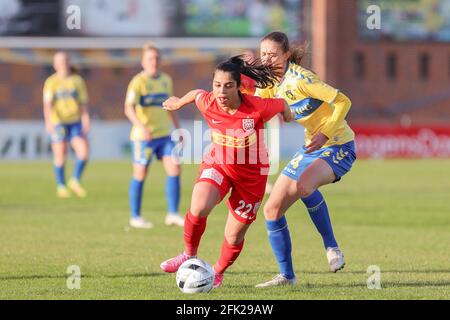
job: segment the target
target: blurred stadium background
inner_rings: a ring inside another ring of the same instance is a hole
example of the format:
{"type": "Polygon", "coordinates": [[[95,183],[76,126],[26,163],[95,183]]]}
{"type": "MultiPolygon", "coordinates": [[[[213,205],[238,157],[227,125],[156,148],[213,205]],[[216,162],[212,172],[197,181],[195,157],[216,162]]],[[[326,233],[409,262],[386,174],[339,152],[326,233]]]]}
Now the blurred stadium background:
{"type": "MultiPolygon", "coordinates": [[[[124,159],[128,157],[128,124],[122,112],[124,97],[129,81],[140,68],[140,46],[151,39],[163,49],[164,70],[174,77],[176,94],[181,94],[192,88],[209,88],[213,67],[221,59],[248,49],[257,50],[260,37],[271,30],[283,30],[296,42],[310,42],[310,53],[305,64],[325,80],[351,97],[353,104],[348,120],[357,133],[359,157],[450,157],[450,0],[348,0],[344,1],[322,0],[252,0],[248,1],[184,0],[0,0],[0,160],[50,159],[48,138],[44,131],[41,100],[43,82],[53,71],[51,65],[52,54],[58,49],[65,49],[71,52],[75,65],[87,82],[90,96],[91,115],[95,121],[91,135],[92,159],[124,159]],[[366,24],[371,15],[366,8],[374,4],[381,8],[381,29],[370,30],[366,24]],[[78,6],[81,19],[80,28],[70,27],[73,5],[78,6]]],[[[179,113],[188,129],[193,125],[191,120],[201,118],[194,108],[187,108],[179,113]]],[[[281,158],[290,158],[299,142],[282,140],[281,158]]],[[[290,125],[283,127],[282,135],[293,129],[290,125]]]]}

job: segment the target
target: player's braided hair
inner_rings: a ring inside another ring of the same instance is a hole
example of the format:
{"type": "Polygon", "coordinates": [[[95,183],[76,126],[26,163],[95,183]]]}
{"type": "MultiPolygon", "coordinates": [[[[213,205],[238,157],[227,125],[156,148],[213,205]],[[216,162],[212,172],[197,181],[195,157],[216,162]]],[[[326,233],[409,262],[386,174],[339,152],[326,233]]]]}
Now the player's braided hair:
{"type": "Polygon", "coordinates": [[[306,55],[308,51],[309,44],[306,42],[302,44],[291,45],[289,41],[288,37],[285,33],[276,31],[277,32],[272,32],[264,36],[261,40],[261,42],[268,40],[275,42],[280,45],[281,48],[284,53],[290,52],[290,56],[289,61],[294,63],[300,65],[303,59],[306,55]]]}
{"type": "Polygon", "coordinates": [[[273,87],[277,80],[276,80],[279,75],[274,67],[272,66],[263,65],[259,59],[255,59],[254,61],[250,62],[246,62],[244,59],[244,55],[232,56],[229,60],[220,63],[216,68],[216,72],[218,70],[231,73],[233,78],[237,82],[238,88],[241,83],[241,73],[251,78],[256,81],[255,87],[259,88],[269,88],[273,87]]]}

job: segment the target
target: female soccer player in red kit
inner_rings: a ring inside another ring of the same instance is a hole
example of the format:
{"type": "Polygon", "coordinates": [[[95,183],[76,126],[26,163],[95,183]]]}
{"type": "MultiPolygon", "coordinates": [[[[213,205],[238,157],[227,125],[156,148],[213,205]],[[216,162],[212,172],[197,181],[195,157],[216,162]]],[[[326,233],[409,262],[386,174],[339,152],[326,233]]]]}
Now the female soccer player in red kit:
{"type": "Polygon", "coordinates": [[[218,287],[222,284],[224,271],[235,262],[243,247],[245,234],[250,225],[255,219],[263,198],[269,169],[269,163],[266,148],[264,144],[264,124],[277,114],[282,113],[284,120],[289,121],[293,119],[289,106],[281,99],[264,99],[240,93],[239,89],[242,74],[253,78],[258,88],[267,88],[273,86],[275,74],[272,67],[262,65],[257,62],[247,64],[240,55],[218,65],[214,74],[213,91],[193,90],[181,98],[171,97],[162,104],[168,110],[177,110],[186,105],[195,101],[196,105],[206,120],[212,132],[212,147],[204,159],[199,171],[199,175],[193,190],[191,204],[185,218],[184,232],[185,252],[162,263],[161,268],[166,272],[175,273],[183,262],[197,255],[198,247],[206,226],[207,217],[215,206],[220,203],[231,188],[231,194],[227,202],[229,212],[225,228],[225,236],[220,257],[213,267],[215,274],[214,287],[218,287]]]}

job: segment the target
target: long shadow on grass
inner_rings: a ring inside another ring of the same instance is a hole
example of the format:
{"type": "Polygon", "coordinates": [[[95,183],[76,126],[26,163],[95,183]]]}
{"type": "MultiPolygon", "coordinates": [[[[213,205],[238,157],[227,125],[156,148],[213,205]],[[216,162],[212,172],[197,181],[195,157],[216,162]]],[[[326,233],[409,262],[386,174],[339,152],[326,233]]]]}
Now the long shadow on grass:
{"type": "MultiPolygon", "coordinates": [[[[450,281],[425,281],[403,282],[392,282],[394,281],[385,282],[381,281],[381,288],[385,289],[389,288],[410,287],[442,287],[450,285],[450,281]]],[[[322,284],[304,283],[300,283],[298,290],[294,289],[293,291],[303,291],[300,289],[310,289],[333,288],[358,288],[367,289],[366,283],[362,283],[340,284],[336,283],[332,284],[322,284]]]]}
{"type": "MultiPolygon", "coordinates": [[[[288,292],[304,292],[305,289],[338,288],[356,288],[367,289],[367,284],[363,281],[360,283],[338,283],[324,284],[307,282],[303,284],[301,274],[320,274],[334,276],[333,274],[328,271],[303,271],[298,273],[299,287],[289,287],[288,292]]],[[[410,287],[445,287],[450,286],[450,281],[447,280],[443,281],[438,280],[434,281],[410,281],[406,282],[392,281],[381,281],[381,287],[385,289],[389,288],[410,287]]],[[[434,270],[385,270],[381,273],[410,273],[414,274],[450,273],[450,271],[446,269],[438,269],[434,270]]],[[[273,276],[276,272],[255,272],[257,271],[249,272],[235,272],[233,271],[228,274],[243,275],[269,275],[273,276]]],[[[226,287],[240,289],[244,288],[252,290],[254,289],[254,285],[229,285],[226,287]]],[[[364,271],[342,271],[343,274],[368,274],[364,271]]],[[[286,290],[286,287],[272,288],[268,290],[286,290]]],[[[336,275],[337,279],[340,275],[336,275]]]]}
{"type": "MultiPolygon", "coordinates": [[[[406,273],[419,274],[448,273],[450,276],[450,269],[421,270],[387,270],[381,269],[381,274],[388,273],[406,273]]],[[[258,271],[242,272],[230,271],[226,274],[249,275],[263,275],[274,276],[280,271],[274,270],[272,271],[258,271]]],[[[328,271],[324,271],[296,270],[296,274],[300,275],[303,274],[331,275],[334,273],[328,271]]],[[[369,274],[364,270],[360,270],[348,271],[344,269],[336,274],[369,274]]]]}
{"type": "MultiPolygon", "coordinates": [[[[302,283],[300,280],[298,287],[278,287],[263,289],[265,290],[285,292],[301,292],[303,293],[308,290],[315,289],[325,289],[327,288],[331,289],[344,288],[356,288],[368,290],[366,282],[345,284],[335,283],[329,284],[309,283],[302,283]]],[[[411,288],[418,287],[445,287],[450,286],[450,281],[425,281],[403,282],[392,282],[394,281],[386,282],[382,281],[381,286],[382,290],[383,289],[406,287],[411,288]]],[[[257,289],[252,285],[227,285],[225,289],[233,289],[250,291],[262,291],[261,289],[257,289]]]]}
{"type": "MultiPolygon", "coordinates": [[[[381,273],[414,273],[418,274],[437,273],[449,273],[450,275],[450,269],[446,269],[424,270],[406,270],[408,269],[402,270],[385,270],[381,269],[381,273]]],[[[309,271],[305,270],[307,271],[301,271],[298,273],[311,274],[329,274],[332,272],[328,271],[309,271]]],[[[364,270],[348,271],[344,270],[339,272],[340,273],[353,274],[366,274],[368,273],[364,270]]]]}
{"type": "MultiPolygon", "coordinates": [[[[345,271],[345,270],[335,275],[328,271],[305,271],[297,272],[299,282],[299,286],[297,288],[289,287],[289,291],[301,291],[306,288],[335,288],[339,287],[348,288],[355,288],[359,287],[363,288],[367,288],[367,285],[365,281],[358,283],[346,283],[318,284],[309,282],[307,283],[302,283],[302,279],[301,274],[309,274],[328,275],[331,277],[337,277],[333,279],[339,279],[340,274],[361,274],[368,275],[367,271],[345,271]]],[[[450,281],[447,280],[443,281],[435,280],[437,281],[414,281],[408,282],[382,281],[381,284],[382,288],[403,287],[424,287],[431,286],[429,287],[450,286],[450,281]]],[[[401,273],[422,274],[445,273],[450,274],[450,270],[446,269],[437,269],[433,270],[381,270],[382,274],[391,273],[401,273]]],[[[233,275],[250,275],[267,276],[268,280],[278,272],[276,271],[259,271],[241,272],[231,271],[226,274],[233,275]]],[[[254,285],[226,285],[230,288],[239,288],[254,289],[254,285]]],[[[282,288],[272,288],[277,290],[280,289],[285,290],[286,286],[282,288]]]]}

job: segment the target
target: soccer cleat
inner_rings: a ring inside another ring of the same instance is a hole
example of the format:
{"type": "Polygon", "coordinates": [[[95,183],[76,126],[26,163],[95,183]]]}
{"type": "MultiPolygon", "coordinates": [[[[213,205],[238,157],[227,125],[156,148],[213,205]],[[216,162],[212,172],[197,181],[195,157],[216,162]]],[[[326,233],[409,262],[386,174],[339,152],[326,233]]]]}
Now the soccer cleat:
{"type": "Polygon", "coordinates": [[[65,186],[61,185],[57,187],[57,196],[60,198],[70,198],[71,196],[70,190],[65,186]]]}
{"type": "Polygon", "coordinates": [[[71,190],[80,198],[84,198],[87,196],[87,192],[86,191],[81,185],[79,181],[74,179],[71,179],[68,185],[71,190]]]}
{"type": "Polygon", "coordinates": [[[344,256],[341,250],[337,247],[333,248],[327,248],[327,258],[330,270],[330,271],[335,273],[338,271],[343,269],[345,265],[344,256]]]}
{"type": "Polygon", "coordinates": [[[167,214],[165,220],[165,224],[168,226],[173,226],[184,227],[184,219],[181,215],[177,213],[178,214],[167,214]]]}
{"type": "Polygon", "coordinates": [[[288,279],[282,274],[277,274],[272,280],[259,284],[254,287],[259,288],[265,288],[279,286],[287,286],[291,285],[292,286],[296,286],[297,282],[295,277],[292,279],[288,279]]]}
{"type": "Polygon", "coordinates": [[[218,288],[221,287],[224,277],[224,274],[222,274],[216,273],[214,270],[214,282],[213,286],[214,288],[218,288]]]}
{"type": "Polygon", "coordinates": [[[177,272],[180,266],[186,261],[194,257],[189,256],[183,252],[179,255],[173,258],[169,259],[165,261],[160,264],[160,268],[165,272],[169,273],[173,273],[177,272]]]}
{"type": "Polygon", "coordinates": [[[153,224],[150,222],[141,217],[137,217],[135,218],[131,218],[129,222],[130,226],[134,228],[143,229],[149,229],[153,228],[153,224]]]}

